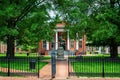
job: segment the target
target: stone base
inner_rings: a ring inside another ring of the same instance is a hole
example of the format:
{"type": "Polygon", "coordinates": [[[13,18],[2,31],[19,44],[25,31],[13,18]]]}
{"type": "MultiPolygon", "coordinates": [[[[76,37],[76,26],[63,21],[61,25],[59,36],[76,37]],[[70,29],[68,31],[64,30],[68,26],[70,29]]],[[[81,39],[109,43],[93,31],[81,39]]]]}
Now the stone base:
{"type": "Polygon", "coordinates": [[[61,61],[65,61],[67,59],[63,58],[56,58],[56,60],[61,61]]]}

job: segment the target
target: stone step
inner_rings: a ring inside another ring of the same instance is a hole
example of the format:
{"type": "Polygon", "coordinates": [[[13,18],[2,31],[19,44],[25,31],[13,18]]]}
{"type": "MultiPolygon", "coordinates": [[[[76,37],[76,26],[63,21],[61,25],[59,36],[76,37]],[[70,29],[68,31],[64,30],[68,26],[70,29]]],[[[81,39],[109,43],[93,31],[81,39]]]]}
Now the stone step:
{"type": "MultiPolygon", "coordinates": [[[[69,51],[64,51],[64,55],[69,55],[69,51]]],[[[51,52],[53,51],[48,51],[48,55],[51,55],[51,52]]],[[[57,51],[55,50],[56,55],[57,53],[57,51]]]]}

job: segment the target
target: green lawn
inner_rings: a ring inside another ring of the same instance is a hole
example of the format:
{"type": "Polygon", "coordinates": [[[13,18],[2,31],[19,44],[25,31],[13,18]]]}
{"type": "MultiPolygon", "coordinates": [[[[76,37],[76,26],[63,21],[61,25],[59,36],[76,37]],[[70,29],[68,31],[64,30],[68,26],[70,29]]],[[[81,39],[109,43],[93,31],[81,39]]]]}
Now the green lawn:
{"type": "MultiPolygon", "coordinates": [[[[29,56],[27,56],[27,53],[15,53],[15,57],[34,57],[38,57],[38,53],[30,53],[29,56]]],[[[7,55],[4,53],[0,53],[0,57],[5,57],[7,55]]],[[[49,57],[50,57],[50,56],[49,55],[49,57]]]]}
{"type": "MultiPolygon", "coordinates": [[[[47,62],[40,61],[38,66],[38,62],[39,61],[36,61],[35,66],[35,70],[30,70],[29,64],[29,60],[26,59],[22,60],[24,59],[19,60],[21,59],[14,59],[16,60],[11,60],[10,63],[10,68],[12,69],[25,71],[32,72],[37,72],[38,71],[38,67],[39,67],[40,70],[42,68],[47,64],[49,63],[47,62]]],[[[8,66],[8,64],[6,60],[2,61],[0,61],[0,67],[5,68],[9,67],[8,66]]]]}
{"type": "MultiPolygon", "coordinates": [[[[31,54],[28,56],[25,54],[15,54],[15,58],[8,61],[10,61],[10,69],[12,69],[24,71],[37,73],[38,71],[39,70],[43,68],[46,64],[47,64],[49,63],[42,60],[47,60],[51,58],[50,56],[46,56],[39,58],[39,64],[38,62],[38,58],[37,54],[33,53],[35,54],[31,54]],[[35,64],[35,70],[30,70],[30,60],[33,59],[36,61],[35,64]]],[[[8,66],[8,62],[6,58],[5,57],[6,54],[0,54],[0,67],[5,68],[9,67],[8,66]]]]}
{"type": "MultiPolygon", "coordinates": [[[[92,57],[88,56],[86,56],[78,60],[72,62],[71,60],[71,64],[73,68],[73,70],[74,70],[76,75],[79,76],[84,76],[87,77],[85,76],[90,77],[102,77],[103,67],[103,63],[102,58],[103,60],[102,56],[90,56],[92,57]]],[[[120,77],[120,59],[115,60],[107,58],[109,57],[107,56],[105,56],[104,59],[105,59],[104,64],[104,68],[105,76],[108,77],[120,77]]]]}

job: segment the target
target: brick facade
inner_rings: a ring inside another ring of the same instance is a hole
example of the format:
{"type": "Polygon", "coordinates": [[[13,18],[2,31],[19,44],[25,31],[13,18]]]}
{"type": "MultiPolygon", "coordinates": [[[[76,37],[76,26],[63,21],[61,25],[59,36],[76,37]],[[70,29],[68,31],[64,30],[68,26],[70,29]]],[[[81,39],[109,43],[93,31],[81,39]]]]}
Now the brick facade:
{"type": "MultiPolygon", "coordinates": [[[[0,53],[6,53],[7,51],[7,44],[6,44],[2,42],[0,42],[0,53]]],[[[21,53],[21,48],[19,48],[15,47],[15,52],[20,53],[21,53]]]]}

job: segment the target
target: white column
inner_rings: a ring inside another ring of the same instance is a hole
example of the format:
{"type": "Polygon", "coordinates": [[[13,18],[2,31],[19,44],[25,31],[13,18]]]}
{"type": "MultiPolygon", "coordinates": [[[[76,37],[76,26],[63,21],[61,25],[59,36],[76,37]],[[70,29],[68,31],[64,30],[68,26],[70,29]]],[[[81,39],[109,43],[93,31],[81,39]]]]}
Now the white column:
{"type": "Polygon", "coordinates": [[[79,47],[78,46],[78,33],[76,33],[76,49],[77,51],[79,47]]]}
{"type": "Polygon", "coordinates": [[[99,53],[101,53],[101,47],[99,47],[99,53]]]}
{"type": "Polygon", "coordinates": [[[55,38],[56,36],[55,41],[56,39],[55,44],[55,48],[57,51],[58,47],[58,32],[56,30],[55,38]]]}
{"type": "Polygon", "coordinates": [[[68,29],[67,36],[67,49],[70,50],[70,45],[69,40],[70,42],[69,37],[69,31],[68,29]]]}
{"type": "Polygon", "coordinates": [[[109,53],[109,47],[106,47],[106,53],[109,53]]]}
{"type": "Polygon", "coordinates": [[[50,42],[46,41],[46,50],[49,50],[49,43],[50,42]]]}

